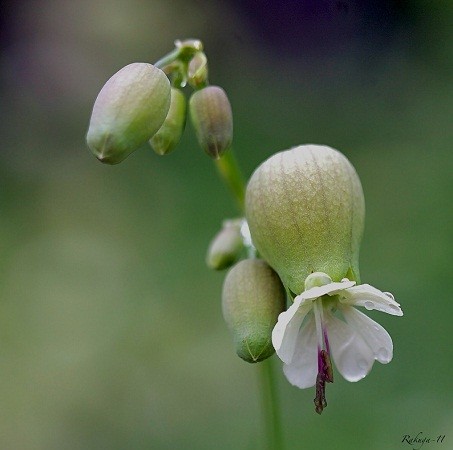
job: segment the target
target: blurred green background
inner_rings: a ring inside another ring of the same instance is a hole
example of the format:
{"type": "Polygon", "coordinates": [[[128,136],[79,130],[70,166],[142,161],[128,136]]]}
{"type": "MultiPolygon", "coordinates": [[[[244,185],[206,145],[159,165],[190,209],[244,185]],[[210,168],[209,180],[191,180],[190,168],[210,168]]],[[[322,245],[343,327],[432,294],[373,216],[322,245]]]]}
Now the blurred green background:
{"type": "Polygon", "coordinates": [[[198,149],[190,123],[179,148],[167,157],[159,157],[144,147],[118,166],[103,166],[86,150],[85,135],[94,98],[106,80],[124,65],[136,61],[154,61],[172,49],[175,38],[202,38],[210,63],[210,80],[228,91],[235,118],[235,151],[247,176],[272,153],[303,143],[329,144],[345,153],[360,174],[367,203],[366,230],[361,252],[362,281],[393,293],[404,309],[404,318],[370,314],[388,330],[394,341],[394,359],[387,367],[376,363],[370,375],[358,383],[347,383],[338,375],[327,391],[329,406],[320,418],[313,410],[314,389],[299,390],[288,385],[275,360],[288,449],[410,449],[401,438],[422,432],[425,438],[446,434],[443,444],[430,444],[430,449],[453,449],[452,253],[453,91],[453,3],[448,1],[360,1],[212,2],[202,1],[38,0],[5,3],[2,21],[0,216],[0,448],[9,450],[180,449],[264,449],[260,405],[258,368],[237,358],[221,315],[220,296],[224,274],[209,272],[204,263],[206,247],[225,217],[236,216],[234,203],[218,179],[212,162],[198,149]]]}

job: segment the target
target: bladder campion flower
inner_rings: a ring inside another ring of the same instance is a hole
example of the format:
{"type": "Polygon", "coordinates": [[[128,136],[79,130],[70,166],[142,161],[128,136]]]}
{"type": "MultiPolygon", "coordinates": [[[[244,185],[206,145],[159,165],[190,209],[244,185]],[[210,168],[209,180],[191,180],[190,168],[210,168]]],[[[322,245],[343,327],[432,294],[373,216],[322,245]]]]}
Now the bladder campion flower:
{"type": "Polygon", "coordinates": [[[325,398],[325,383],[333,381],[331,354],[340,373],[349,381],[359,381],[370,371],[375,359],[386,364],[392,359],[393,345],[389,333],[354,307],[363,306],[367,309],[375,309],[395,315],[403,315],[402,311],[391,295],[380,291],[367,284],[359,285],[359,247],[363,232],[365,208],[362,187],[356,171],[344,155],[328,146],[306,145],[275,154],[256,169],[249,182],[246,194],[246,216],[254,245],[259,253],[279,275],[295,302],[281,314],[271,336],[277,353],[284,363],[284,373],[291,383],[301,388],[316,386],[315,410],[320,413],[327,404],[325,398]]]}

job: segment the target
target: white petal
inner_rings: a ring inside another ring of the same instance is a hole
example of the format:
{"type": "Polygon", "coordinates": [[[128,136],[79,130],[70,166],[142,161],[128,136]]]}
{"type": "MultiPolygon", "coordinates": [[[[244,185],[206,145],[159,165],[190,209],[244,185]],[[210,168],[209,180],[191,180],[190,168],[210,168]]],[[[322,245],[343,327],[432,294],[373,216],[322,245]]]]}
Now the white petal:
{"type": "Polygon", "coordinates": [[[325,316],[327,320],[327,330],[330,346],[335,364],[342,376],[347,380],[353,382],[358,381],[366,376],[370,371],[374,361],[374,355],[372,351],[360,334],[356,332],[353,328],[344,322],[328,313],[325,316]]]}
{"type": "Polygon", "coordinates": [[[357,285],[342,292],[341,294],[340,302],[344,304],[364,307],[368,310],[373,310],[373,309],[391,314],[391,315],[402,316],[403,314],[399,304],[394,299],[390,293],[385,293],[367,284],[357,285]]]}
{"type": "Polygon", "coordinates": [[[284,312],[279,315],[277,323],[272,332],[272,342],[277,354],[282,361],[288,364],[291,363],[295,349],[297,338],[302,322],[306,315],[312,308],[312,303],[301,306],[302,299],[296,298],[294,303],[284,312]]]}
{"type": "Polygon", "coordinates": [[[296,298],[300,298],[304,300],[315,299],[327,294],[331,295],[335,295],[339,291],[349,288],[355,285],[355,281],[351,281],[347,281],[337,282],[330,283],[323,286],[314,287],[303,292],[296,298]]]}
{"type": "Polygon", "coordinates": [[[348,324],[359,333],[374,353],[374,359],[378,360],[381,363],[385,364],[391,361],[393,356],[393,345],[391,337],[384,328],[361,312],[352,307],[347,306],[340,308],[348,324]]]}
{"type": "Polygon", "coordinates": [[[284,364],[283,370],[289,382],[293,385],[302,389],[314,386],[318,370],[317,349],[316,331],[314,317],[312,316],[299,332],[296,344],[296,349],[291,364],[284,364]]]}

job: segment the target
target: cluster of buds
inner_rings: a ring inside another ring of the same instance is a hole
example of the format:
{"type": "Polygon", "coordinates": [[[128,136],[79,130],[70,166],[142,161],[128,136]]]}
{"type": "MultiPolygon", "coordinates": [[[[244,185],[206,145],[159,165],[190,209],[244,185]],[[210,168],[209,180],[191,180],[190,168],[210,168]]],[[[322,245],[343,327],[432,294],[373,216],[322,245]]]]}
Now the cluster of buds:
{"type": "Polygon", "coordinates": [[[183,88],[188,85],[194,90],[189,101],[189,111],[199,144],[211,158],[218,159],[230,148],[232,142],[233,126],[231,107],[227,96],[222,88],[209,85],[207,59],[201,42],[197,40],[175,41],[175,49],[153,65],[148,63],[133,63],[126,66],[113,75],[105,84],[98,95],[94,105],[87,135],[87,143],[93,154],[102,162],[110,164],[117,164],[148,141],[156,154],[163,155],[172,152],[179,142],[185,129],[187,110],[187,103],[183,88]]]}
{"type": "Polygon", "coordinates": [[[222,295],[223,316],[233,336],[237,354],[247,362],[257,363],[276,353],[283,362],[283,370],[290,383],[300,388],[315,387],[315,411],[321,413],[326,406],[326,384],[334,381],[334,365],[347,381],[358,381],[368,374],[375,360],[384,364],[392,361],[393,343],[386,330],[357,309],[376,310],[399,316],[404,313],[390,293],[381,291],[367,284],[359,284],[359,249],[364,227],[365,205],[361,183],[353,166],[343,154],[327,146],[305,145],[277,153],[261,164],[251,176],[244,195],[244,186],[230,157],[221,158],[232,144],[233,126],[231,106],[223,88],[209,85],[207,59],[200,40],[175,41],[175,49],[153,65],[146,63],[129,64],[110,78],[100,92],[94,105],[87,137],[88,146],[101,162],[117,164],[148,141],[158,155],[171,153],[180,140],[189,114],[201,148],[218,163],[218,168],[234,192],[241,206],[245,203],[244,217],[225,221],[209,247],[206,262],[214,270],[231,269],[225,277],[222,295]],[[193,89],[188,106],[183,90],[187,85],[193,89]]]}

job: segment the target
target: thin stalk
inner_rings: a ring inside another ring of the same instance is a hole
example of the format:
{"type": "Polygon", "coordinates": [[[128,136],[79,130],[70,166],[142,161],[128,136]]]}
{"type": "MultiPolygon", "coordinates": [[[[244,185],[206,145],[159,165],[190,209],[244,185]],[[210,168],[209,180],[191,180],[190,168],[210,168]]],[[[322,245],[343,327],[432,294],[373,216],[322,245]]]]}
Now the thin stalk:
{"type": "Polygon", "coordinates": [[[274,377],[273,357],[272,357],[260,363],[261,397],[262,395],[262,407],[264,418],[265,428],[264,433],[266,437],[267,450],[284,450],[284,445],[282,429],[281,413],[275,376],[274,377]]]}
{"type": "Polygon", "coordinates": [[[246,182],[241,170],[233,153],[232,149],[229,149],[223,156],[215,161],[216,166],[221,177],[229,189],[235,200],[242,214],[244,214],[245,194],[246,182]]]}
{"type": "Polygon", "coordinates": [[[187,64],[190,60],[197,52],[201,51],[203,46],[200,40],[186,40],[184,41],[175,41],[175,48],[170,52],[165,55],[154,64],[157,68],[163,69],[168,66],[175,62],[180,62],[187,64]]]}
{"type": "MultiPolygon", "coordinates": [[[[268,450],[284,450],[283,441],[280,406],[279,405],[277,388],[273,370],[272,358],[266,359],[266,361],[259,363],[263,415],[265,423],[265,433],[267,440],[267,446],[268,450]]],[[[246,181],[231,148],[223,156],[215,161],[219,175],[230,191],[242,215],[245,215],[245,199],[246,181]]],[[[187,63],[188,61],[196,51],[202,51],[198,41],[188,41],[186,46],[176,48],[155,63],[156,67],[166,70],[170,73],[178,70],[178,62],[181,70],[181,63],[187,63]]],[[[255,251],[254,247],[249,247],[249,257],[256,257],[255,251]]],[[[182,78],[185,79],[185,71],[182,78]]]]}
{"type": "MultiPolygon", "coordinates": [[[[267,446],[268,450],[284,450],[280,407],[278,396],[278,391],[274,374],[272,357],[262,362],[258,363],[258,367],[260,376],[260,389],[264,423],[267,446]]],[[[245,179],[231,149],[229,149],[222,157],[215,161],[219,174],[231,192],[242,214],[244,213],[245,193],[246,186],[245,179]]],[[[256,256],[254,247],[249,247],[249,257],[254,258],[256,256]]]]}
{"type": "Polygon", "coordinates": [[[175,48],[156,62],[154,64],[155,67],[162,69],[176,61],[179,57],[181,52],[181,48],[175,48]]]}

